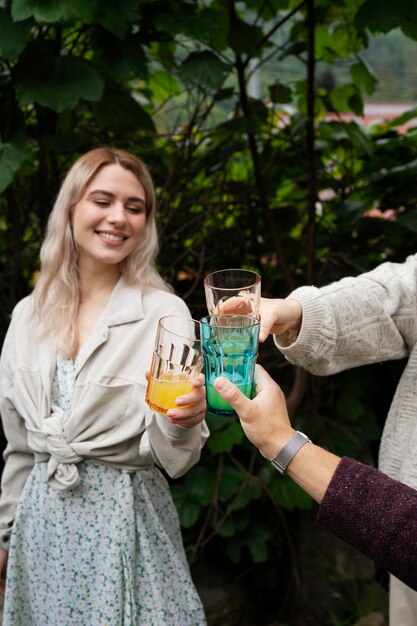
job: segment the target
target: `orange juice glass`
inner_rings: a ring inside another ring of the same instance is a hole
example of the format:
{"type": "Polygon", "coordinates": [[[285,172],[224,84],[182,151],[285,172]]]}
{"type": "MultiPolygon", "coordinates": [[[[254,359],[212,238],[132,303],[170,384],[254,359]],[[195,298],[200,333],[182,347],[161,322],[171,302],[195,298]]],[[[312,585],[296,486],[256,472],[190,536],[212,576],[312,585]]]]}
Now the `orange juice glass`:
{"type": "Polygon", "coordinates": [[[159,320],[155,343],[155,349],[153,354],[150,377],[148,383],[145,400],[152,409],[160,413],[166,414],[169,409],[176,407],[175,401],[178,396],[190,393],[193,389],[193,379],[201,372],[203,365],[200,337],[200,325],[198,321],[179,316],[165,316],[159,320]]]}

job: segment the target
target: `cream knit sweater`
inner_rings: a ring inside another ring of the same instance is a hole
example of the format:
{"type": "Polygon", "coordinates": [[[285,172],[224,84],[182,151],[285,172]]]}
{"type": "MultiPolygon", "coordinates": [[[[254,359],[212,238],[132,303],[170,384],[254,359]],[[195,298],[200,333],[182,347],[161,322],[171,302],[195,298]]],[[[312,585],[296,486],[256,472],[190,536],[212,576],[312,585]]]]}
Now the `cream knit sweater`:
{"type": "Polygon", "coordinates": [[[300,366],[317,375],[327,375],[361,365],[409,357],[397,389],[386,422],[380,447],[379,468],[393,478],[417,489],[417,255],[412,255],[402,264],[384,263],[372,271],[353,278],[346,278],[322,288],[302,287],[291,293],[289,297],[300,301],[303,311],[302,325],[296,340],[289,345],[284,335],[274,337],[276,344],[289,361],[300,366]]]}

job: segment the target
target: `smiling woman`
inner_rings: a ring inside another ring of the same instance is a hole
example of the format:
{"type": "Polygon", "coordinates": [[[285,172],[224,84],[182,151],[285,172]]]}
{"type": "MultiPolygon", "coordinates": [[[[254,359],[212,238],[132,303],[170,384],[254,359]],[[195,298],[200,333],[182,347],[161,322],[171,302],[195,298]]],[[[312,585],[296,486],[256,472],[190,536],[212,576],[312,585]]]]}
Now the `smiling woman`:
{"type": "Polygon", "coordinates": [[[41,252],[41,272],[33,294],[16,305],[3,348],[0,365],[0,408],[7,444],[0,502],[0,571],[5,571],[7,548],[10,543],[3,626],[25,626],[29,624],[156,625],[204,626],[206,622],[202,605],[192,581],[182,542],[178,520],[167,482],[157,467],[163,468],[171,477],[180,476],[196,463],[209,432],[204,422],[206,407],[202,377],[196,380],[191,392],[177,398],[177,407],[166,416],[151,410],[145,402],[146,372],[151,360],[157,323],[164,314],[191,317],[185,303],[172,293],[154,268],[157,249],[154,188],[147,167],[131,153],[101,147],[82,156],[68,172],[53,208],[41,252]]]}

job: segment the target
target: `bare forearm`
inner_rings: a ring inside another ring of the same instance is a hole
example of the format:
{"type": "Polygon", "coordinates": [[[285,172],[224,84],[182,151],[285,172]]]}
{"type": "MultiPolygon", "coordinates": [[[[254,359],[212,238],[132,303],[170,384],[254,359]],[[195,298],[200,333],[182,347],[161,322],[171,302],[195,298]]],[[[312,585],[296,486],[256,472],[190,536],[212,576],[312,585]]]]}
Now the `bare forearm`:
{"type": "Polygon", "coordinates": [[[316,502],[321,503],[326,491],[341,460],[339,457],[311,443],[307,443],[296,454],[287,467],[286,474],[315,500],[316,502]]]}

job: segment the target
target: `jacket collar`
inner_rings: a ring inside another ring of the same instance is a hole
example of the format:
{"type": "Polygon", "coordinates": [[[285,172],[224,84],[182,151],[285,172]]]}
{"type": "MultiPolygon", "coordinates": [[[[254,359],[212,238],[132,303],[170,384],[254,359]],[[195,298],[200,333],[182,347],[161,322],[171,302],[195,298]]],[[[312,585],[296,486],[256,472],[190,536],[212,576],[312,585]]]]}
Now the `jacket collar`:
{"type": "Polygon", "coordinates": [[[77,375],[94,351],[108,340],[110,327],[134,322],[144,318],[144,312],[142,300],[142,292],[138,287],[129,285],[122,275],[114,288],[114,289],[100,319],[98,321],[93,331],[82,348],[75,362],[75,368],[77,375]]]}
{"type": "Polygon", "coordinates": [[[144,318],[144,312],[142,300],[142,291],[136,286],[132,286],[128,284],[124,276],[121,276],[113,290],[102,316],[102,323],[108,327],[114,326],[137,321],[144,318]]]}
{"type": "MultiPolygon", "coordinates": [[[[107,341],[110,327],[137,321],[144,318],[144,310],[142,300],[142,291],[136,286],[130,286],[122,275],[113,290],[113,291],[102,315],[80,352],[75,364],[76,374],[79,372],[93,352],[101,345],[107,341]]],[[[41,374],[45,390],[49,398],[50,395],[51,383],[56,368],[57,352],[46,343],[41,352],[41,374]]]]}

